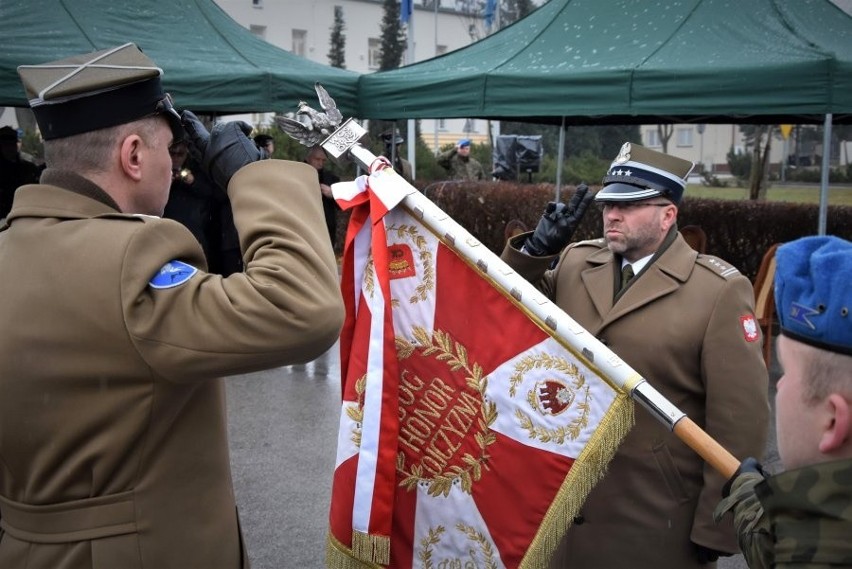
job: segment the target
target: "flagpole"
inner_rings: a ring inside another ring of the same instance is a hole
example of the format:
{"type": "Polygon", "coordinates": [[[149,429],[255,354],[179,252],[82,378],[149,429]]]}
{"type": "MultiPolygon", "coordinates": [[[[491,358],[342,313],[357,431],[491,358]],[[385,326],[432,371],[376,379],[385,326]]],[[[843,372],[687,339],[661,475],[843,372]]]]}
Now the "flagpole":
{"type": "MultiPolygon", "coordinates": [[[[739,461],[690,419],[616,354],[609,349],[480,242],[476,238],[401,177],[397,175],[395,183],[403,197],[399,203],[449,247],[556,340],[612,384],[646,409],[723,476],[730,478],[739,466],[739,461]]],[[[339,162],[351,160],[369,173],[380,159],[359,143],[367,136],[367,131],[350,117],[320,144],[332,159],[339,162]]]]}
{"type": "MultiPolygon", "coordinates": [[[[406,10],[407,18],[405,22],[407,26],[407,46],[405,56],[405,64],[410,65],[415,62],[414,47],[415,49],[414,32],[414,22],[413,15],[414,5],[413,0],[401,0],[406,3],[407,11],[406,10]]],[[[407,124],[407,137],[408,149],[407,147],[408,160],[411,166],[411,171],[412,179],[416,179],[416,123],[414,119],[408,119],[407,124]]]]}

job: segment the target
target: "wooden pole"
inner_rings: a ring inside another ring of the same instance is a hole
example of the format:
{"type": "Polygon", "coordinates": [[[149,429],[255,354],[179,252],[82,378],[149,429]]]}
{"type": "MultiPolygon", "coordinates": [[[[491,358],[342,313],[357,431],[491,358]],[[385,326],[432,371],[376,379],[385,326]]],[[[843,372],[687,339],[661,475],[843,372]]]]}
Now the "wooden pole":
{"type": "MultiPolygon", "coordinates": [[[[448,247],[463,258],[486,280],[556,340],[571,351],[587,365],[643,406],[722,475],[730,478],[740,462],[661,394],[622,359],[581,326],[543,294],[403,178],[394,173],[396,180],[394,190],[399,192],[397,202],[427,227],[448,247]]],[[[358,142],[366,136],[366,130],[349,118],[320,144],[334,160],[351,160],[369,173],[377,160],[376,156],[358,142]]]]}

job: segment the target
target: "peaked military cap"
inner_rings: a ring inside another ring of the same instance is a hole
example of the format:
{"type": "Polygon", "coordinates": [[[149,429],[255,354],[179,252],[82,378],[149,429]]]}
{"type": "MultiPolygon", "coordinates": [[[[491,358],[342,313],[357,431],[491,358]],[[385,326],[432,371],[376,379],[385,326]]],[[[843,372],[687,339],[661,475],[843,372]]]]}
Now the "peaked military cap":
{"type": "Polygon", "coordinates": [[[392,143],[395,145],[399,145],[405,143],[403,138],[397,129],[393,130],[388,130],[383,132],[380,136],[385,145],[389,145],[392,143]]]}
{"type": "Polygon", "coordinates": [[[852,242],[833,236],[813,236],[798,239],[780,246],[776,253],[775,298],[781,333],[800,341],[826,350],[852,355],[852,251],[852,242]]]}
{"type": "Polygon", "coordinates": [[[622,147],[603,179],[603,187],[595,196],[595,201],[627,202],[647,199],[658,196],[663,197],[679,205],[686,185],[686,179],[694,166],[692,162],[649,149],[645,147],[627,142],[622,147]]]}
{"type": "Polygon", "coordinates": [[[18,142],[19,138],[18,132],[10,126],[4,126],[0,128],[0,141],[9,142],[18,142]]]}
{"type": "Polygon", "coordinates": [[[160,113],[168,120],[176,139],[183,135],[180,118],[173,106],[170,97],[163,92],[161,81],[162,71],[131,42],[120,46],[38,65],[22,65],[17,68],[43,138],[47,140],[65,137],[122,124],[160,113]]]}

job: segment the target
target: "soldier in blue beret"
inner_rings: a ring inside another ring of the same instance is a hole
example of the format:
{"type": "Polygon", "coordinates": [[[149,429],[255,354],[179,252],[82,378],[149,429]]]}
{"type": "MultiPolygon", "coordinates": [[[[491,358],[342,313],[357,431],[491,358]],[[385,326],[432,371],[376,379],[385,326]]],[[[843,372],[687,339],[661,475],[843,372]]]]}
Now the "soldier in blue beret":
{"type": "Polygon", "coordinates": [[[836,236],[803,237],[778,248],[775,296],[781,332],[778,342],[778,355],[785,374],[779,380],[776,398],[776,425],[779,453],[786,472],[767,477],[757,461],[748,458],[728,484],[730,491],[714,513],[717,520],[732,509],[741,547],[750,567],[852,567],[852,313],[852,243],[836,236]]]}
{"type": "Polygon", "coordinates": [[[471,181],[484,180],[485,176],[484,170],[481,164],[474,158],[470,156],[471,148],[471,139],[464,138],[459,140],[454,147],[438,155],[437,160],[438,164],[444,168],[448,172],[451,179],[471,181]]]}

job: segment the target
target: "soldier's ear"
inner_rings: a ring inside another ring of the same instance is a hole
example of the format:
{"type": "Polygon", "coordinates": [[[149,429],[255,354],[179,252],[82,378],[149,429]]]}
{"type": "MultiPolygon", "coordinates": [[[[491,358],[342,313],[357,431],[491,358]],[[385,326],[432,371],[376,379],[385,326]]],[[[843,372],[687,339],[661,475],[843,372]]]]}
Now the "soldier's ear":
{"type": "Polygon", "coordinates": [[[852,421],[850,404],[843,395],[832,392],[824,402],[827,412],[827,418],[819,444],[819,451],[824,454],[839,454],[846,447],[852,447],[852,421]]]}

